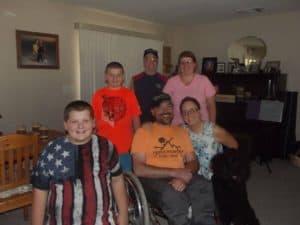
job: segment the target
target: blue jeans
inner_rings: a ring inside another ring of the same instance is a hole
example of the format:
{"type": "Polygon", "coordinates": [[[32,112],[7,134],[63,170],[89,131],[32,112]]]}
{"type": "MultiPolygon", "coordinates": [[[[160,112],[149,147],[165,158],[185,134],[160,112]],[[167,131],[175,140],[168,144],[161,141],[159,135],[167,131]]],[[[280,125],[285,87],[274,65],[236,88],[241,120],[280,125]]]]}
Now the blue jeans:
{"type": "Polygon", "coordinates": [[[125,154],[120,154],[119,157],[121,166],[123,171],[132,171],[132,158],[130,154],[131,153],[123,153],[125,154]]]}

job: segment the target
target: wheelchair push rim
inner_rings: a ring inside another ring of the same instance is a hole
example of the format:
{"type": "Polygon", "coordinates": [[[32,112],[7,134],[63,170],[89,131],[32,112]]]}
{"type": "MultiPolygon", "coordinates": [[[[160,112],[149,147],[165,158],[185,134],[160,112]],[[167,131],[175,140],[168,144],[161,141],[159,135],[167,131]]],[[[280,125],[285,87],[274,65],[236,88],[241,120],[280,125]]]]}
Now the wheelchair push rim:
{"type": "Polygon", "coordinates": [[[124,172],[124,175],[126,187],[128,198],[128,208],[129,224],[132,225],[150,225],[150,221],[148,205],[144,191],[144,190],[140,182],[136,176],[131,172],[124,172]]]}

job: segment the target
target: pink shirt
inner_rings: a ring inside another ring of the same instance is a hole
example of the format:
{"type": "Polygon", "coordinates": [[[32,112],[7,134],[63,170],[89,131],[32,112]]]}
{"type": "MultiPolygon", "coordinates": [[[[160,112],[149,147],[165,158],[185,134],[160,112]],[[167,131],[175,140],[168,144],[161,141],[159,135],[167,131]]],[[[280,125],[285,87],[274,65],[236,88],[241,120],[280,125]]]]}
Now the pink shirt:
{"type": "Polygon", "coordinates": [[[207,101],[206,103],[207,98],[214,96],[216,92],[214,87],[210,81],[207,77],[199,74],[195,74],[194,78],[190,84],[186,85],[182,82],[179,75],[170,78],[167,82],[162,92],[168,93],[172,98],[174,106],[174,115],[173,124],[179,124],[184,123],[181,116],[179,107],[181,102],[184,97],[188,96],[196,98],[199,101],[201,109],[200,109],[203,120],[208,121],[209,119],[208,111],[207,106],[207,101]]]}

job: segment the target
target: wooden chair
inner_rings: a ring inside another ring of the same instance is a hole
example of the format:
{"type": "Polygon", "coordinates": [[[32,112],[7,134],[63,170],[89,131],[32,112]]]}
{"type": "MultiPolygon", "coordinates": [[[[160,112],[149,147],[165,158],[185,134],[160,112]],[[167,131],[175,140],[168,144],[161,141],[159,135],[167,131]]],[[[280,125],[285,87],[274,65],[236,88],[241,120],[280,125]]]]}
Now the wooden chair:
{"type": "Polygon", "coordinates": [[[38,135],[9,134],[11,135],[0,136],[0,213],[19,208],[24,208],[24,219],[27,220],[28,218],[28,209],[32,202],[32,192],[30,182],[31,171],[37,160],[39,152],[38,145],[38,135]]]}

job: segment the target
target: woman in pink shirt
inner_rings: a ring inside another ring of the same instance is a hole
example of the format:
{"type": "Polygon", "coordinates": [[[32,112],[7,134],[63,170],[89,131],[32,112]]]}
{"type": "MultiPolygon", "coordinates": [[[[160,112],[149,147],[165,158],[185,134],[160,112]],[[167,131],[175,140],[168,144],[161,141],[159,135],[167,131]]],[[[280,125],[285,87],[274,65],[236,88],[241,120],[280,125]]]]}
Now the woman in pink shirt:
{"type": "Polygon", "coordinates": [[[179,56],[178,61],[179,69],[180,73],[176,75],[168,80],[163,90],[164,92],[169,94],[172,98],[174,106],[174,115],[173,124],[182,124],[183,122],[182,118],[181,118],[179,106],[182,99],[188,96],[196,98],[200,102],[200,107],[201,115],[204,121],[208,121],[215,122],[216,118],[216,111],[215,96],[216,92],[214,87],[210,81],[206,76],[196,73],[197,63],[195,55],[190,51],[183,51],[179,56]]]}

